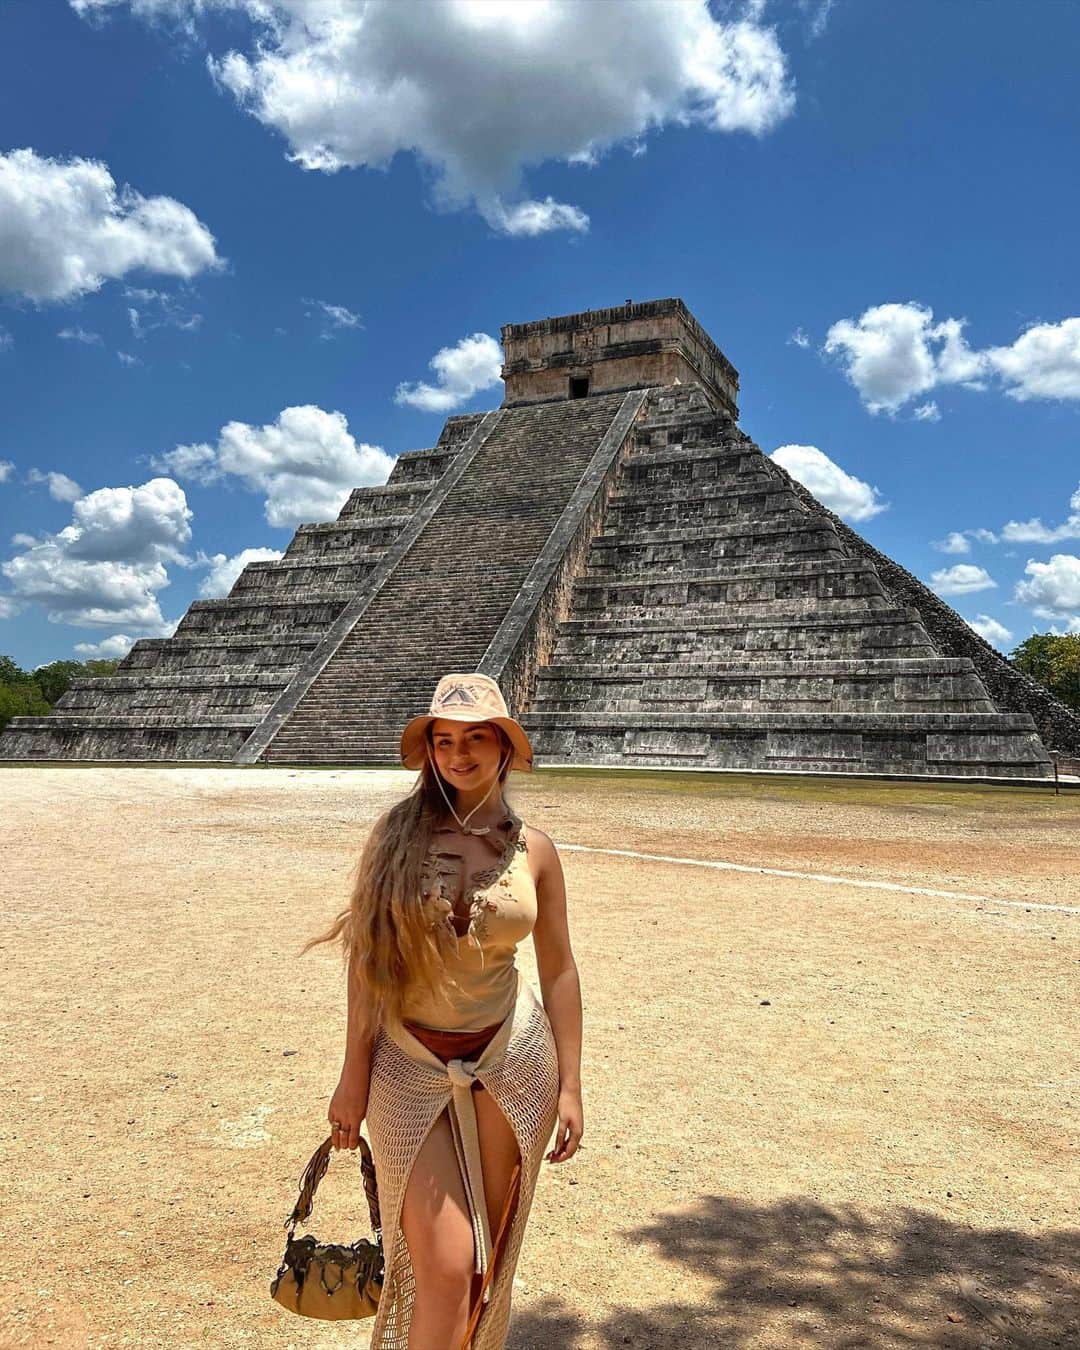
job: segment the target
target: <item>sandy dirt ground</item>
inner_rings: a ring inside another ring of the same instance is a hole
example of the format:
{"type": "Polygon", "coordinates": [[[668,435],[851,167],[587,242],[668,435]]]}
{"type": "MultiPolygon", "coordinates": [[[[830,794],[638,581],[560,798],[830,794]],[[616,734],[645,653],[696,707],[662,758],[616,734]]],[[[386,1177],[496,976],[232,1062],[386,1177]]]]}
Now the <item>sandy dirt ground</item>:
{"type": "MultiPolygon", "coordinates": [[[[574,1160],[543,1168],[517,1275],[509,1350],[745,1350],[1080,1347],[1080,1188],[1077,1169],[1080,792],[719,776],[549,772],[514,777],[511,802],[557,842],[850,878],[856,885],[565,850],[571,932],[583,986],[585,1140],[574,1160]],[[872,888],[871,880],[986,897],[962,899],[872,888]]],[[[326,946],[298,960],[300,941],[324,927],[347,896],[349,873],[372,819],[412,784],[403,772],[17,767],[1,769],[3,926],[0,932],[0,1232],[6,1277],[0,1284],[0,1347],[229,1347],[322,1350],[368,1346],[370,1323],[326,1324],[290,1316],[268,1297],[301,1167],[323,1137],[344,1043],[344,985],[339,957],[326,946]]],[[[310,1226],[324,1239],[350,1240],[367,1232],[356,1154],[335,1153],[310,1226]]],[[[531,942],[519,962],[536,986],[531,942]]]]}

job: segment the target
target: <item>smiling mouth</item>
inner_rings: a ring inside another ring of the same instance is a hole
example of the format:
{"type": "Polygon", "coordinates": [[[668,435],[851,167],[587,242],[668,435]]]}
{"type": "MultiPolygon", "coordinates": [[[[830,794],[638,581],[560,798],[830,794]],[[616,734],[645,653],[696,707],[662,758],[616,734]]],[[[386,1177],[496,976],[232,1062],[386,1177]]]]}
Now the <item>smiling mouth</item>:
{"type": "Polygon", "coordinates": [[[465,776],[471,773],[475,770],[476,766],[472,766],[466,769],[455,768],[450,771],[453,773],[460,776],[465,776]]]}

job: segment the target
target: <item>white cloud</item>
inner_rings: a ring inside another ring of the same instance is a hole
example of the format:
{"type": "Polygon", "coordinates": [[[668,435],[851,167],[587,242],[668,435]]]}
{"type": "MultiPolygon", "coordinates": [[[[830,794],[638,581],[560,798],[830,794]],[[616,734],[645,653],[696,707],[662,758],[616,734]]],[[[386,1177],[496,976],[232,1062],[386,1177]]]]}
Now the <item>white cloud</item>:
{"type": "Polygon", "coordinates": [[[1076,538],[1080,538],[1080,485],[1070,498],[1070,514],[1061,525],[1047,527],[1037,516],[1025,522],[1010,521],[1002,528],[1001,536],[1004,541],[1048,544],[1076,538]]]}
{"type": "Polygon", "coordinates": [[[932,547],[947,554],[966,554],[970,552],[970,541],[975,540],[982,543],[995,544],[1000,542],[1000,537],[990,530],[982,528],[972,528],[960,531],[952,531],[942,540],[932,542],[932,547]]]}
{"type": "Polygon", "coordinates": [[[798,0],[799,9],[806,15],[808,28],[808,35],[812,41],[822,36],[826,29],[830,13],[835,0],[798,0]]]}
{"type": "Polygon", "coordinates": [[[1041,324],[1032,326],[1009,347],[994,347],[985,352],[986,359],[1005,383],[1008,396],[1021,401],[1037,398],[1056,399],[1080,399],[1080,318],[1067,318],[1057,324],[1041,324]]]}
{"type": "Polygon", "coordinates": [[[800,325],[788,338],[788,344],[792,344],[802,349],[810,348],[811,340],[800,325]]]}
{"type": "Polygon", "coordinates": [[[934,542],[932,546],[942,552],[953,555],[970,553],[970,542],[964,532],[952,531],[943,540],[934,542]]]}
{"type": "Polygon", "coordinates": [[[74,651],[87,660],[100,659],[121,659],[129,653],[136,639],[126,634],[115,634],[96,643],[81,642],[75,644],[74,651]]]}
{"type": "Polygon", "coordinates": [[[838,355],[845,364],[845,372],[871,413],[894,413],[908,401],[942,383],[976,383],[983,369],[982,358],[967,347],[962,335],[962,322],[951,318],[935,325],[931,309],[910,302],[884,304],[867,309],[858,320],[845,319],[831,325],[823,348],[827,354],[838,355]]]}
{"type": "Polygon", "coordinates": [[[329,327],[320,335],[325,338],[332,336],[331,330],[350,329],[362,328],[361,316],[344,306],[315,299],[304,299],[303,303],[314,307],[320,311],[324,319],[328,320],[329,327]]]}
{"type": "MultiPolygon", "coordinates": [[[[388,0],[133,0],[129,0],[132,11],[193,22],[211,8],[245,10],[254,25],[249,52],[229,51],[210,57],[211,75],[252,115],[287,139],[291,158],[309,170],[332,172],[347,167],[386,168],[398,153],[412,153],[432,171],[436,198],[443,207],[474,203],[495,228],[530,234],[545,228],[581,229],[584,215],[574,206],[555,202],[529,203],[521,189],[524,171],[546,161],[592,164],[615,146],[637,149],[650,131],[695,124],[713,132],[766,133],[791,113],[795,97],[775,31],[759,22],[760,8],[751,4],[740,21],[715,19],[706,0],[636,0],[630,23],[625,5],[564,0],[436,0],[420,5],[388,0]]],[[[104,0],[71,0],[77,12],[90,15],[115,7],[104,0]]]]}
{"type": "Polygon", "coordinates": [[[122,364],[130,367],[143,365],[142,360],[133,354],[117,350],[117,356],[122,364]]]}
{"type": "Polygon", "coordinates": [[[531,237],[561,229],[582,233],[588,230],[590,222],[588,215],[571,204],[557,202],[550,195],[542,201],[526,200],[507,205],[496,197],[484,206],[483,213],[489,224],[499,232],[512,236],[531,237]]]}
{"type": "Polygon", "coordinates": [[[138,269],[187,278],[221,265],[212,235],[187,206],[167,196],[144,197],[130,187],[118,188],[105,163],[79,158],[62,161],[41,156],[28,147],[0,156],[0,287],[37,302],[66,300],[98,289],[108,280],[138,269]]]}
{"type": "Polygon", "coordinates": [[[1080,619],[1080,557],[1068,554],[1055,554],[1045,563],[1029,560],[1025,567],[1026,581],[1017,582],[1014,599],[1032,607],[1036,616],[1046,619],[1080,619]]]}
{"type": "Polygon", "coordinates": [[[968,620],[969,626],[989,643],[1002,650],[1012,641],[1013,634],[1001,624],[988,615],[981,614],[972,620],[968,620]]]}
{"type": "Polygon", "coordinates": [[[234,420],[222,427],[216,446],[205,444],[183,445],[152,460],[155,467],[206,485],[230,475],[240,479],[247,489],[265,493],[264,516],[271,526],[292,528],[299,524],[334,519],[354,487],[385,482],[395,460],[379,447],[357,442],[349,432],[345,416],[338,412],[327,412],[315,405],[302,405],[284,409],[274,423],[258,427],[234,420]]]}
{"type": "Polygon", "coordinates": [[[395,392],[395,402],[430,412],[448,412],[461,406],[477,393],[496,385],[500,382],[503,353],[498,341],[484,333],[475,333],[453,346],[440,349],[428,364],[437,376],[437,384],[401,382],[395,392]]]}
{"type": "Polygon", "coordinates": [[[778,447],[769,457],[801,483],[821,502],[839,515],[851,521],[867,520],[887,509],[887,503],[881,501],[878,489],[846,472],[817,447],[792,444],[778,447]]]}
{"type": "Polygon", "coordinates": [[[127,307],[128,320],[133,336],[139,340],[145,339],[153,331],[168,327],[188,332],[195,332],[201,326],[203,317],[200,313],[185,310],[174,296],[167,292],[150,288],[124,286],[124,297],[137,302],[127,307]]]}
{"type": "Polygon", "coordinates": [[[950,568],[936,571],[931,574],[931,588],[941,596],[964,595],[995,587],[997,584],[983,568],[970,564],[957,564],[950,568]]]}
{"type": "Polygon", "coordinates": [[[6,330],[0,327],[0,353],[9,349],[14,346],[14,340],[11,334],[6,330]]]}
{"type": "Polygon", "coordinates": [[[63,473],[55,471],[44,472],[32,467],[27,474],[27,482],[34,484],[47,484],[50,496],[55,500],[63,502],[75,502],[84,495],[80,485],[63,473]]]}
{"type": "MultiPolygon", "coordinates": [[[[973,350],[963,337],[964,320],[949,318],[934,324],[932,310],[912,302],[884,304],[867,309],[858,320],[844,319],[830,326],[823,351],[842,360],[846,374],[870,412],[894,414],[908,402],[934,388],[958,384],[973,390],[986,389],[988,380],[997,376],[1008,396],[1017,399],[1080,399],[1080,317],[1031,327],[1010,346],[973,350]]],[[[934,401],[926,401],[912,411],[916,420],[939,421],[941,412],[934,401]]]]}
{"type": "Polygon", "coordinates": [[[56,536],[74,558],[133,562],[167,561],[187,562],[182,548],[191,538],[190,520],[193,514],[187,504],[183,489],[170,478],[158,477],[138,486],[100,488],[82,497],[73,507],[73,522],[56,536]]]}
{"type": "Polygon", "coordinates": [[[0,594],[0,620],[5,620],[14,617],[22,611],[23,606],[13,597],[9,595],[0,594]]]}
{"type": "Polygon", "coordinates": [[[74,504],[72,523],[54,535],[31,541],[25,550],[0,566],[18,600],[45,605],[50,621],[89,626],[130,627],[160,637],[174,627],[163,619],[155,593],[169,584],[165,562],[188,563],[181,547],[189,541],[191,514],[182,489],[170,479],[157,478],[137,487],[102,488],[88,494],[74,504]]]}
{"type": "Polygon", "coordinates": [[[12,462],[4,460],[0,460],[0,483],[4,483],[9,478],[15,467],[12,462]]]}
{"type": "Polygon", "coordinates": [[[86,345],[102,345],[103,339],[97,332],[85,330],[80,327],[66,327],[57,332],[60,338],[67,341],[74,341],[86,345]]]}
{"type": "Polygon", "coordinates": [[[235,582],[249,562],[280,559],[283,555],[281,551],[264,548],[248,548],[232,556],[221,553],[208,557],[202,554],[200,561],[211,567],[200,588],[200,595],[207,598],[215,598],[227,595],[235,582]]]}

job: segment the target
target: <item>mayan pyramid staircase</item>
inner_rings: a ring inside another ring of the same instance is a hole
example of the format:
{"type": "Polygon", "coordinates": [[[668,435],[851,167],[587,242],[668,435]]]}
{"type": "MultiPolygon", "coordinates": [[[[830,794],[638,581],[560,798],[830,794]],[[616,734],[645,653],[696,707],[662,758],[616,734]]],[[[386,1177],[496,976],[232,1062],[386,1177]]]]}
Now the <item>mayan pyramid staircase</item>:
{"type": "Polygon", "coordinates": [[[618,395],[501,410],[487,415],[462,453],[462,462],[443,480],[416,522],[418,533],[387,573],[364,591],[315,653],[304,677],[297,679],[244,747],[242,761],[371,764],[397,762],[397,736],[407,719],[427,706],[438,674],[476,669],[509,620],[530,575],[594,460],[610,461],[624,442],[644,395],[618,395]]]}
{"type": "Polygon", "coordinates": [[[787,476],[694,385],[654,391],[609,500],[603,531],[595,537],[550,658],[541,666],[526,719],[540,762],[825,771],[1046,777],[1051,765],[1029,713],[999,713],[970,658],[942,656],[916,608],[899,604],[886,590],[871,559],[856,554],[823,510],[810,508],[787,476]]]}

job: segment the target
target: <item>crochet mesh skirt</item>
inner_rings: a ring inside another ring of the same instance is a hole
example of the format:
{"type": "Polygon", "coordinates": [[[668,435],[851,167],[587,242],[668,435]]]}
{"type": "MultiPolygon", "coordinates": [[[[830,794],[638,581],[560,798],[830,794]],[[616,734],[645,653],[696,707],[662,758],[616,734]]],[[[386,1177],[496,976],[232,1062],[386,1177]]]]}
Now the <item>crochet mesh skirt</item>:
{"type": "MultiPolygon", "coordinates": [[[[372,1331],[371,1350],[406,1350],[415,1289],[408,1247],[400,1225],[401,1206],[413,1164],[430,1129],[453,1096],[449,1076],[432,1069],[439,1062],[405,1032],[400,1040],[380,1028],[373,1046],[370,1087],[366,1120],[378,1181],[385,1261],[384,1284],[372,1331]]],[[[503,1350],[511,1313],[512,1284],[544,1152],[556,1125],[559,1080],[557,1054],[550,1022],[544,1008],[519,972],[517,996],[505,1049],[493,1056],[485,1049],[473,1070],[512,1126],[522,1158],[518,1200],[491,1279],[488,1302],[481,1313],[470,1350],[503,1350]]]]}

